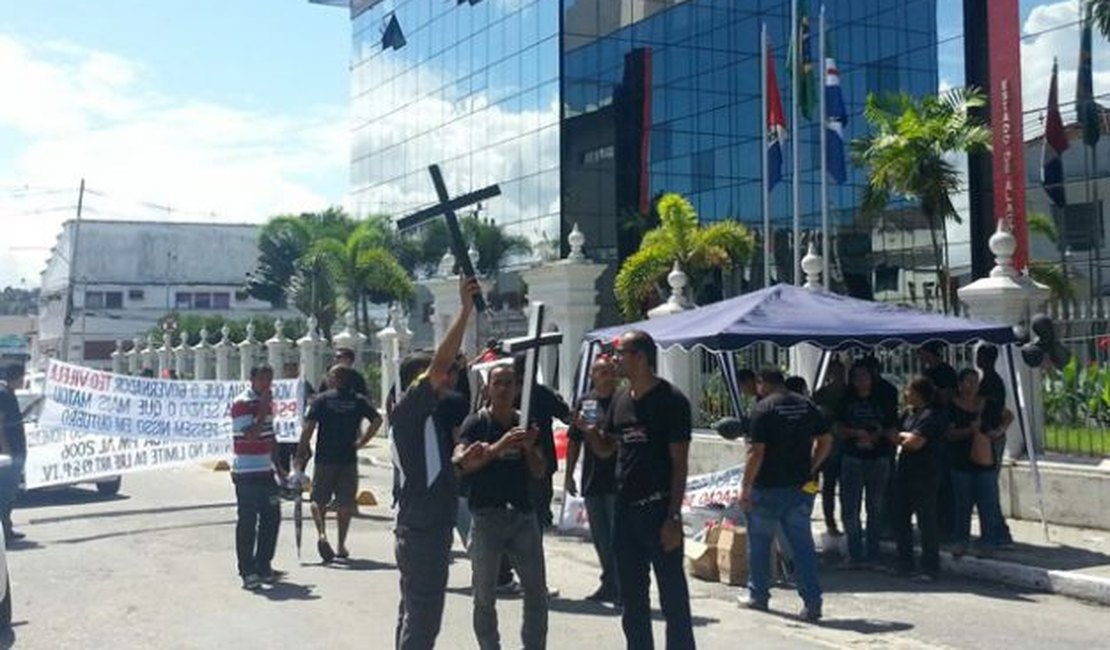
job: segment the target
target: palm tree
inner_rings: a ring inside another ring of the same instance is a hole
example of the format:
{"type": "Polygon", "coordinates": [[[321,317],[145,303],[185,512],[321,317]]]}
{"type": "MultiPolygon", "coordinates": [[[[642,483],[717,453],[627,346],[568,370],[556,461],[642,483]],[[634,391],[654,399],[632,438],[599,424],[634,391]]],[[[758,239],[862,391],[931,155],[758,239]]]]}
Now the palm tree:
{"type": "Polygon", "coordinates": [[[719,221],[706,226],[699,225],[697,213],[690,202],[679,194],[671,193],[661,196],[656,207],[660,221],[659,226],[645,233],[639,249],[623,262],[615,280],[615,291],[621,311],[630,320],[642,317],[646,310],[664,294],[665,278],[676,260],[689,278],[690,285],[696,293],[712,280],[717,271],[730,269],[735,265],[742,265],[752,256],[755,246],[754,236],[742,225],[734,221],[719,221]]]}
{"type": "Polygon", "coordinates": [[[1093,14],[1094,23],[1106,39],[1110,39],[1110,0],[1089,0],[1090,8],[1093,14]]]}
{"type": "MultiPolygon", "coordinates": [[[[1051,262],[1036,260],[1030,260],[1029,270],[1030,276],[1036,281],[1046,286],[1050,289],[1052,299],[1058,301],[1068,301],[1073,299],[1076,293],[1074,280],[1068,273],[1066,267],[1066,258],[1061,254],[1061,260],[1057,262],[1051,262]]],[[[1031,235],[1038,234],[1044,237],[1055,246],[1059,247],[1059,233],[1054,223],[1048,216],[1038,213],[1028,213],[1027,218],[1028,231],[1031,235]]]]}
{"type": "MultiPolygon", "coordinates": [[[[464,239],[477,250],[479,257],[476,272],[485,276],[493,276],[500,270],[508,258],[513,255],[528,254],[531,250],[531,244],[526,237],[508,235],[502,226],[490,219],[482,219],[474,214],[460,218],[460,226],[464,239]]],[[[419,251],[417,265],[430,274],[434,272],[450,245],[446,224],[441,220],[436,220],[425,226],[416,245],[419,251]]]]}
{"type": "Polygon", "coordinates": [[[938,282],[945,311],[949,302],[943,251],[938,238],[938,229],[945,229],[947,219],[960,220],[950,197],[961,189],[962,179],[954,160],[956,155],[984,151],[990,149],[991,135],[989,128],[972,116],[972,112],[985,106],[987,100],[979,90],[971,88],[951,90],[940,96],[926,96],[917,100],[903,93],[880,101],[874,94],[869,94],[864,113],[873,133],[852,142],[853,157],[856,163],[869,168],[870,176],[863,203],[864,211],[873,213],[885,209],[895,197],[916,201],[929,227],[935,258],[938,282]]]}
{"type": "Polygon", "coordinates": [[[259,257],[256,269],[250,276],[246,288],[251,297],[269,302],[276,308],[284,308],[287,303],[287,291],[291,280],[297,271],[296,261],[306,253],[311,245],[314,237],[312,229],[307,221],[301,216],[284,215],[273,218],[260,230],[258,239],[259,257]]]}

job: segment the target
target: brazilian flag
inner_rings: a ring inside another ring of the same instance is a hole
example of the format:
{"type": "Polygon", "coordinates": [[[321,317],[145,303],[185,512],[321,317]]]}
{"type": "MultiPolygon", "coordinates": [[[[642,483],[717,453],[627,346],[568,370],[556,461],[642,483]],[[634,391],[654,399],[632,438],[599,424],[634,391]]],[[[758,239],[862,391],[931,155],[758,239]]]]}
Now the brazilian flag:
{"type": "Polygon", "coordinates": [[[797,18],[798,22],[793,31],[788,62],[788,66],[792,79],[794,66],[797,66],[798,73],[797,84],[794,88],[795,96],[803,116],[807,119],[813,119],[817,100],[816,75],[816,64],[813,54],[813,31],[806,0],[795,0],[798,4],[797,18]]]}

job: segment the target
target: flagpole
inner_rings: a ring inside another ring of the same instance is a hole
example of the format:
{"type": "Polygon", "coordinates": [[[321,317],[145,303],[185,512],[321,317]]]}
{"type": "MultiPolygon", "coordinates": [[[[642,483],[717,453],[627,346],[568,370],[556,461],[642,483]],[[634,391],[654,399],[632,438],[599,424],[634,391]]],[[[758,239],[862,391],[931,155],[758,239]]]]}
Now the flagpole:
{"type": "Polygon", "coordinates": [[[793,46],[792,50],[791,75],[792,122],[794,130],[792,141],[793,223],[793,237],[792,262],[794,285],[802,285],[801,253],[800,162],[800,149],[799,145],[802,131],[799,120],[799,99],[800,81],[799,66],[802,62],[801,51],[802,44],[799,39],[800,31],[798,21],[798,0],[791,0],[791,27],[793,31],[792,40],[793,46]]]}
{"type": "Polygon", "coordinates": [[[826,51],[826,37],[825,6],[823,3],[820,8],[819,27],[819,48],[818,59],[821,63],[822,75],[820,79],[821,89],[819,93],[820,111],[820,186],[821,206],[822,270],[823,286],[827,291],[830,287],[830,277],[829,273],[830,261],[827,168],[828,160],[827,152],[828,138],[827,130],[828,124],[826,92],[826,87],[828,83],[828,65],[826,51]]]}
{"type": "Polygon", "coordinates": [[[768,78],[767,74],[768,60],[767,52],[768,48],[767,26],[764,22],[761,29],[760,49],[761,53],[761,125],[760,129],[762,136],[760,145],[762,154],[762,193],[764,256],[763,262],[764,268],[764,288],[769,287],[771,283],[771,259],[773,248],[773,239],[771,233],[771,220],[770,216],[768,144],[769,140],[768,125],[768,78]]]}

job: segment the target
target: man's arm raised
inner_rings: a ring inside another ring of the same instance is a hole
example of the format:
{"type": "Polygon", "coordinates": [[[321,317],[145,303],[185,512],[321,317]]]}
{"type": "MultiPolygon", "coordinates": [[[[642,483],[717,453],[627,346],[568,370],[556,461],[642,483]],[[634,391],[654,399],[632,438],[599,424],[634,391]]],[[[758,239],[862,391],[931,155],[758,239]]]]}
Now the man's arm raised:
{"type": "Polygon", "coordinates": [[[481,292],[481,288],[477,280],[472,277],[460,276],[459,288],[460,300],[460,309],[436,350],[428,371],[428,375],[433,387],[438,390],[444,388],[451,368],[460,349],[469,319],[474,309],[474,296],[481,292]]]}

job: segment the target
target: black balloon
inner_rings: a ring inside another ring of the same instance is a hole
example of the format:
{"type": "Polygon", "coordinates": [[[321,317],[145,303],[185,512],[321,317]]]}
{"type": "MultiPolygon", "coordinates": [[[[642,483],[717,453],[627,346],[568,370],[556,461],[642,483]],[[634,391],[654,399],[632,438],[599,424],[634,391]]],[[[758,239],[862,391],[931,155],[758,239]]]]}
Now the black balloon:
{"type": "Polygon", "coordinates": [[[1035,342],[1030,342],[1021,346],[1021,353],[1023,361],[1030,367],[1035,368],[1039,367],[1043,364],[1045,357],[1045,353],[1035,342]]]}
{"type": "Polygon", "coordinates": [[[743,421],[734,417],[724,417],[713,424],[713,427],[721,437],[727,440],[735,440],[745,435],[747,427],[743,421]]]}

